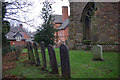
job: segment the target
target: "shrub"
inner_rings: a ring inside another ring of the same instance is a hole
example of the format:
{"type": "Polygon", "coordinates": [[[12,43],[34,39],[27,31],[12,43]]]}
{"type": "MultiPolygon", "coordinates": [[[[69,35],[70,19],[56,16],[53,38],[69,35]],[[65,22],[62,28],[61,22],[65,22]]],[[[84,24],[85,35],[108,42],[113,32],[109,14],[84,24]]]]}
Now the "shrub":
{"type": "Polygon", "coordinates": [[[19,60],[20,55],[21,51],[25,46],[21,45],[16,45],[12,47],[14,48],[12,49],[16,49],[14,50],[16,54],[16,60],[19,60]]]}
{"type": "Polygon", "coordinates": [[[11,46],[6,46],[8,47],[2,47],[2,55],[4,55],[9,52],[12,52],[11,46]]]}

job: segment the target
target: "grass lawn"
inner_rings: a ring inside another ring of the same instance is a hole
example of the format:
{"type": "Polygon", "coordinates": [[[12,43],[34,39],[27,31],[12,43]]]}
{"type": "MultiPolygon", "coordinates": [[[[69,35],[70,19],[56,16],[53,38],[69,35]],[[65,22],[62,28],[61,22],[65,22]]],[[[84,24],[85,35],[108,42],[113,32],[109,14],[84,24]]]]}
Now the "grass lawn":
{"type": "MultiPolygon", "coordinates": [[[[112,52],[103,52],[103,57],[105,61],[93,61],[92,58],[92,52],[88,51],[78,50],[69,50],[70,59],[71,73],[71,77],[74,78],[118,78],[118,53],[112,52]]],[[[13,69],[6,72],[5,74],[9,73],[13,75],[19,75],[21,74],[27,77],[28,78],[54,78],[58,75],[53,75],[48,73],[48,72],[41,71],[41,69],[40,68],[35,66],[36,65],[26,65],[22,63],[18,63],[18,60],[17,62],[17,66],[13,69]]],[[[56,55],[58,66],[60,65],[60,56],[59,49],[55,49],[56,55]]],[[[47,49],[46,50],[47,65],[48,71],[51,71],[50,66],[49,57],[47,49]]],[[[24,59],[20,59],[21,62],[25,60],[28,60],[27,55],[25,56],[21,56],[23,57],[27,57],[24,59]]],[[[59,66],[59,73],[61,77],[61,69],[59,66]]],[[[27,50],[25,49],[23,49],[22,52],[27,52],[27,50]]],[[[41,54],[40,54],[39,54],[41,62],[42,62],[41,54]]],[[[39,52],[40,53],[40,49],[39,52]]]]}

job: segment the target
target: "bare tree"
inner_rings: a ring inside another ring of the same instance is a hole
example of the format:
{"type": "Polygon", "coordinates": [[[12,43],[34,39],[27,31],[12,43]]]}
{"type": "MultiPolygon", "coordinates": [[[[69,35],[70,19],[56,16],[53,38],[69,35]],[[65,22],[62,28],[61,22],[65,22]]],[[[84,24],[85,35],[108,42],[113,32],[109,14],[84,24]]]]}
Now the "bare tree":
{"type": "Polygon", "coordinates": [[[31,13],[31,10],[30,10],[32,6],[34,3],[32,1],[28,0],[11,0],[7,2],[3,2],[3,4],[2,4],[5,8],[6,10],[4,19],[10,20],[14,20],[19,22],[24,23],[29,25],[29,22],[33,21],[35,19],[29,19],[27,15],[25,14],[31,13]]]}

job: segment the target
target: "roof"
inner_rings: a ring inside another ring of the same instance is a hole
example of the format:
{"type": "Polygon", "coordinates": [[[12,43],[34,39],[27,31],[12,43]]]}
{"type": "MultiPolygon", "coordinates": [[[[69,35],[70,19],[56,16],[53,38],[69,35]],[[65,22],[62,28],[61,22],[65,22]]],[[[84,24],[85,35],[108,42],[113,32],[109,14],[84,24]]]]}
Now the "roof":
{"type": "Polygon", "coordinates": [[[9,40],[15,40],[15,36],[17,33],[21,34],[21,40],[23,40],[28,39],[24,36],[26,36],[24,32],[19,32],[15,33],[11,32],[9,32],[5,35],[9,37],[6,38],[9,40]]]}
{"type": "Polygon", "coordinates": [[[23,34],[25,39],[29,39],[29,37],[24,31],[23,34]]]}
{"type": "Polygon", "coordinates": [[[5,35],[9,41],[10,40],[16,40],[14,38],[14,34],[16,33],[14,33],[10,31],[11,32],[9,32],[5,35]],[[9,37],[7,37],[7,36],[8,36],[9,37]]]}
{"type": "Polygon", "coordinates": [[[69,19],[66,19],[58,28],[58,30],[65,29],[67,28],[65,27],[67,27],[69,23],[69,19]]]}
{"type": "Polygon", "coordinates": [[[25,32],[26,31],[22,28],[18,27],[12,27],[11,26],[10,31],[15,32],[20,31],[18,32],[23,32],[21,31],[25,32]]]}
{"type": "Polygon", "coordinates": [[[19,33],[21,36],[21,40],[24,40],[29,38],[29,36],[25,31],[23,28],[17,27],[11,27],[8,33],[5,35],[8,40],[15,40],[15,36],[19,33]]]}
{"type": "Polygon", "coordinates": [[[62,15],[53,15],[55,18],[54,23],[62,23],[63,22],[62,19],[62,15]]]}

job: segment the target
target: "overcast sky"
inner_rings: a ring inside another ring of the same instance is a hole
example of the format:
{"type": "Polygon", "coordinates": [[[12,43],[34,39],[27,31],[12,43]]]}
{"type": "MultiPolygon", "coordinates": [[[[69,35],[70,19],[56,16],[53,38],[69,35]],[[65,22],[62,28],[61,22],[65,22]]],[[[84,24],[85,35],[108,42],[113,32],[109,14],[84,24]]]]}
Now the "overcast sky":
{"type": "MultiPolygon", "coordinates": [[[[32,22],[34,26],[31,26],[31,27],[25,24],[23,24],[23,27],[28,29],[30,31],[35,31],[36,29],[35,28],[40,24],[42,24],[42,19],[41,21],[40,17],[37,16],[39,15],[41,10],[42,10],[43,4],[41,3],[45,0],[28,0],[31,1],[33,4],[31,8],[30,6],[30,13],[22,13],[21,10],[18,14],[19,16],[16,16],[21,20],[25,20],[23,19],[22,18],[21,16],[25,16],[26,19],[33,19],[34,17],[34,22],[32,22]]],[[[68,6],[68,13],[70,16],[70,11],[69,4],[68,0],[54,0],[56,2],[52,5],[53,12],[54,11],[56,11],[52,14],[57,14],[62,15],[62,6],[68,6]]],[[[18,23],[14,21],[10,21],[12,25],[14,23],[15,25],[15,22],[17,26],[19,23],[18,23]]],[[[8,1],[10,0],[6,0],[8,1]]],[[[52,0],[50,0],[52,1],[54,1],[52,0]]]]}

